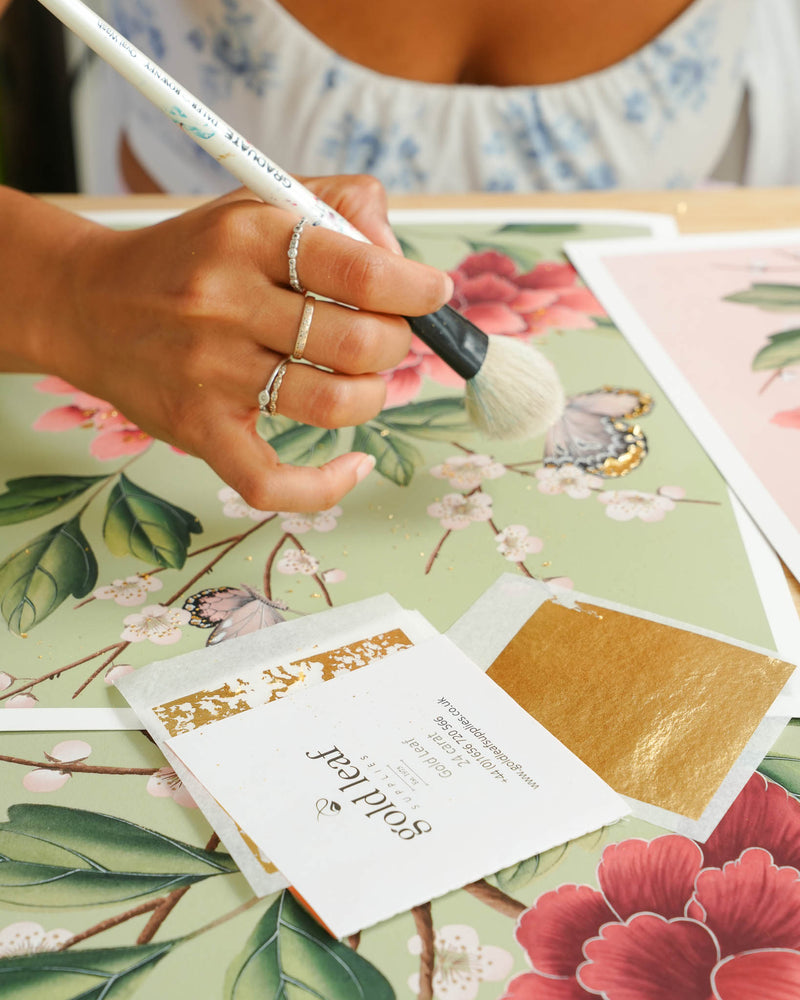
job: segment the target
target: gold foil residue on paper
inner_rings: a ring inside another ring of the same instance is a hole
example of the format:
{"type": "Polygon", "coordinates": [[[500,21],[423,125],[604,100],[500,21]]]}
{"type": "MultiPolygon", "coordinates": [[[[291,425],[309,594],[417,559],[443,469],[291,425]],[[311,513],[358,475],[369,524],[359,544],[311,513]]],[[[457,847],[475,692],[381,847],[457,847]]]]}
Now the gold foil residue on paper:
{"type": "Polygon", "coordinates": [[[260,680],[249,682],[239,679],[236,683],[226,682],[213,689],[202,689],[154,707],[153,712],[162,724],[170,737],[186,732],[284,697],[292,685],[314,683],[328,680],[340,673],[351,671],[414,644],[399,627],[331,650],[318,653],[263,671],[260,680]]]}
{"type": "Polygon", "coordinates": [[[512,698],[620,794],[696,819],[702,813],[794,669],[790,663],[686,630],[586,604],[574,610],[549,600],[533,614],[495,660],[488,673],[512,698]]]}

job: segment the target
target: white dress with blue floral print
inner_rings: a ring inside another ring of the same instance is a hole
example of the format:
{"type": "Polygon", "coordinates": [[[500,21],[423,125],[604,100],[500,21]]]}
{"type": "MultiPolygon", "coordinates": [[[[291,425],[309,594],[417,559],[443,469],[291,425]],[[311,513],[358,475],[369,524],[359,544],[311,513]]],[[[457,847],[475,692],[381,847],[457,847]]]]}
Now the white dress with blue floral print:
{"type": "MultiPolygon", "coordinates": [[[[109,0],[109,19],[137,46],[289,172],[311,175],[364,172],[376,175],[391,192],[511,191],[690,187],[709,179],[728,144],[750,90],[753,111],[751,44],[756,13],[785,0],[697,0],[651,42],[638,52],[607,69],[561,84],[504,87],[423,83],[385,76],[337,55],[273,0],[109,0]]],[[[164,190],[183,193],[220,193],[236,185],[224,170],[123,83],[118,122],[137,157],[164,190]]]]}

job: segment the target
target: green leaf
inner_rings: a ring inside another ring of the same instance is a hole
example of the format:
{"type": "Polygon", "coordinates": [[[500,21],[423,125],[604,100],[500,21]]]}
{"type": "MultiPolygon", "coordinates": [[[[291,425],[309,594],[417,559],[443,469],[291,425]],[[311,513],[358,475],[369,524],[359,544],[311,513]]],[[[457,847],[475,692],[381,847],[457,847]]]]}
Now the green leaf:
{"type": "Polygon", "coordinates": [[[194,515],[182,509],[138,486],[122,474],[109,497],[103,529],[104,537],[110,551],[117,556],[133,555],[144,561],[168,568],[181,568],[185,562],[191,533],[202,533],[202,526],[194,515]]]}
{"type": "Polygon", "coordinates": [[[761,283],[753,282],[749,289],[723,297],[723,301],[752,305],[769,312],[800,311],[800,285],[794,284],[768,283],[761,283]]]}
{"type": "Polygon", "coordinates": [[[372,423],[382,425],[390,430],[426,439],[441,440],[452,440],[475,430],[466,414],[463,398],[457,397],[444,397],[436,399],[413,403],[385,410],[372,423]]]}
{"type": "Polygon", "coordinates": [[[759,371],[784,368],[800,363],[800,328],[794,328],[770,335],[767,345],[758,352],[752,361],[752,370],[759,371]]]}
{"type": "Polygon", "coordinates": [[[489,251],[493,251],[504,254],[512,259],[517,265],[521,272],[526,272],[533,269],[542,259],[542,253],[531,246],[516,245],[501,241],[479,240],[466,240],[472,251],[479,253],[489,251]]]}
{"type": "Polygon", "coordinates": [[[301,465],[314,464],[325,461],[334,449],[338,439],[338,431],[319,428],[297,422],[281,417],[272,417],[260,421],[259,433],[273,448],[282,462],[301,465]]]}
{"type": "Polygon", "coordinates": [[[85,492],[89,487],[108,478],[104,476],[33,476],[9,480],[6,484],[7,492],[0,495],[0,525],[8,525],[36,518],[57,509],[85,492]]]}
{"type": "Polygon", "coordinates": [[[71,594],[77,598],[83,597],[94,587],[97,577],[97,562],[88,541],[81,530],[78,516],[69,521],[55,526],[7,558],[0,566],[0,610],[11,631],[19,635],[27,632],[46,618],[71,594]]]}
{"type": "Polygon", "coordinates": [[[766,755],[757,770],[764,775],[780,784],[792,795],[800,796],[800,759],[794,756],[770,753],[766,755]]]}
{"type": "Polygon", "coordinates": [[[578,232],[581,227],[579,224],[559,223],[509,223],[498,228],[495,232],[502,233],[519,233],[540,235],[555,234],[565,234],[578,232]]]}
{"type": "Polygon", "coordinates": [[[305,1000],[394,1000],[395,994],[390,984],[378,970],[356,952],[329,935],[288,892],[283,892],[258,923],[243,949],[228,969],[225,985],[225,1000],[305,1000]]]}
{"type": "Polygon", "coordinates": [[[606,828],[595,831],[522,861],[499,871],[487,878],[490,883],[494,883],[498,888],[508,893],[519,891],[536,878],[554,869],[574,847],[579,846],[591,851],[598,847],[606,828]]]}
{"type": "Polygon", "coordinates": [[[9,820],[0,824],[0,899],[16,905],[53,907],[84,906],[127,900],[154,893],[165,892],[217,875],[237,871],[232,859],[227,854],[206,851],[123,819],[84,810],[37,804],[16,804],[8,809],[9,820]]]}
{"type": "Polygon", "coordinates": [[[44,953],[0,960],[0,995],[5,1000],[113,1000],[119,1000],[132,995],[139,985],[142,978],[180,942],[170,941],[157,944],[104,949],[92,949],[44,953]]]}
{"type": "Polygon", "coordinates": [[[419,451],[409,442],[405,441],[387,427],[382,428],[375,421],[356,427],[352,446],[354,451],[363,451],[376,457],[376,470],[385,477],[400,486],[406,486],[411,482],[416,467],[424,461],[419,451]]]}

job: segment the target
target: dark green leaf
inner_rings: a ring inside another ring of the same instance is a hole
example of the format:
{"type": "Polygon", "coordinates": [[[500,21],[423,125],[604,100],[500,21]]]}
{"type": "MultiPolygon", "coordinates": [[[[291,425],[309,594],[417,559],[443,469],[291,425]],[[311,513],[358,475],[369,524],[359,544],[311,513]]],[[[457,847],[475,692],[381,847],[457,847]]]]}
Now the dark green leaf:
{"type": "Polygon", "coordinates": [[[284,892],[261,918],[243,949],[227,970],[225,1000],[302,1000],[309,997],[315,1000],[394,1000],[395,994],[390,984],[378,970],[353,950],[330,936],[294,899],[288,892],[284,892]]]}
{"type": "Polygon", "coordinates": [[[753,282],[749,289],[723,297],[723,301],[752,305],[767,311],[775,312],[792,311],[800,311],[800,285],[794,284],[768,283],[761,283],[753,282]]]}
{"type": "Polygon", "coordinates": [[[82,494],[94,484],[103,481],[107,476],[55,476],[33,476],[9,480],[6,485],[8,491],[0,496],[0,525],[7,525],[33,519],[48,513],[62,506],[82,494]]]}
{"type": "Polygon", "coordinates": [[[423,457],[415,447],[387,428],[373,422],[356,427],[353,442],[353,451],[363,451],[376,457],[376,470],[386,478],[401,486],[406,486],[411,482],[416,467],[423,463],[423,457]]]}
{"type": "Polygon", "coordinates": [[[325,461],[334,449],[338,438],[338,431],[318,428],[300,423],[282,417],[264,418],[259,427],[259,433],[274,449],[282,462],[301,465],[314,464],[325,461]]]}
{"type": "Polygon", "coordinates": [[[97,578],[97,562],[88,541],[81,530],[78,516],[47,531],[7,558],[0,566],[0,610],[10,629],[17,634],[26,633],[48,616],[71,594],[78,598],[84,597],[94,586],[97,578]]]}
{"type": "Polygon", "coordinates": [[[483,240],[470,240],[466,241],[473,251],[478,253],[492,251],[503,254],[511,258],[516,264],[521,272],[526,272],[533,269],[542,259],[543,254],[532,246],[516,245],[507,242],[483,240]]]}
{"type": "Polygon", "coordinates": [[[131,554],[144,561],[168,568],[181,568],[185,561],[191,533],[202,533],[202,526],[193,514],[182,509],[138,486],[122,474],[109,497],[103,529],[104,538],[111,552],[119,556],[131,554]]]}
{"type": "Polygon", "coordinates": [[[498,228],[495,232],[502,233],[519,233],[539,235],[556,234],[565,234],[578,232],[581,228],[579,224],[557,223],[509,223],[498,228]]]}
{"type": "Polygon", "coordinates": [[[766,755],[758,768],[759,772],[777,782],[793,795],[800,796],[800,758],[788,755],[771,753],[766,755]]]}
{"type": "Polygon", "coordinates": [[[753,359],[752,365],[753,371],[759,371],[784,368],[800,363],[800,329],[794,328],[770,335],[767,345],[760,350],[753,359]]]}
{"type": "Polygon", "coordinates": [[[92,949],[44,953],[0,960],[0,995],[5,1000],[119,1000],[132,995],[142,980],[163,957],[167,955],[178,942],[171,941],[157,944],[105,949],[92,949]]]}
{"type": "Polygon", "coordinates": [[[17,804],[8,809],[9,820],[0,825],[0,899],[14,904],[28,906],[83,906],[127,900],[157,892],[169,891],[218,874],[226,874],[236,870],[233,860],[224,853],[209,852],[119,818],[72,808],[34,804],[17,804]]]}
{"type": "Polygon", "coordinates": [[[372,424],[379,423],[390,430],[426,439],[443,440],[452,440],[475,430],[466,414],[463,397],[445,397],[436,399],[412,403],[399,407],[384,410],[372,424]]]}

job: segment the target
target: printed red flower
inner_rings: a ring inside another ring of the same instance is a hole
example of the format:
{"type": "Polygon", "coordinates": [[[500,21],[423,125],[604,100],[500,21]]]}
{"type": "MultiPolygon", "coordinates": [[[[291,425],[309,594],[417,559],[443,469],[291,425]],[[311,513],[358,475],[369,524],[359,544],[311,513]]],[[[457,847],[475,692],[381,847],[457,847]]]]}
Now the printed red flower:
{"type": "Polygon", "coordinates": [[[678,835],[665,835],[648,842],[634,838],[606,848],[597,870],[598,889],[585,885],[567,885],[543,894],[520,918],[515,936],[527,953],[533,970],[512,979],[504,1000],[584,1000],[601,995],[605,1000],[790,1000],[800,993],[800,804],[777,784],[755,773],[704,845],[678,835]]]}
{"type": "MultiPolygon", "coordinates": [[[[592,317],[605,315],[604,309],[588,289],[578,284],[577,273],[569,263],[542,262],[526,273],[520,273],[514,261],[505,254],[491,250],[468,255],[451,273],[455,287],[451,305],[487,334],[528,339],[553,328],[570,329],[591,329],[596,325],[592,317]]],[[[423,376],[428,377],[443,385],[458,387],[463,386],[463,380],[417,337],[413,337],[410,352],[400,365],[382,374],[387,383],[386,407],[400,406],[412,400],[420,392],[423,376]]]]}

